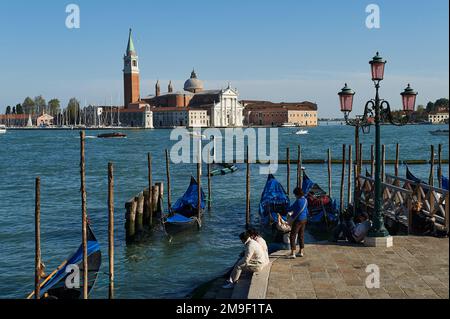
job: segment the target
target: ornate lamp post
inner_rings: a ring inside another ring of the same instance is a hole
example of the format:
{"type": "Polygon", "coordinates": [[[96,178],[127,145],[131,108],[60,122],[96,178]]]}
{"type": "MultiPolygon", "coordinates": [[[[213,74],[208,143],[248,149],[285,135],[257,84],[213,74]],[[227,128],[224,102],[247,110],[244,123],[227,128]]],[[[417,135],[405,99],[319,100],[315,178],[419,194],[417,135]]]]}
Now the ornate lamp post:
{"type": "Polygon", "coordinates": [[[352,110],[355,92],[346,84],[339,94],[341,110],[344,114],[347,125],[349,125],[363,128],[363,132],[366,133],[364,129],[369,127],[372,124],[369,119],[374,117],[375,123],[375,203],[372,228],[369,233],[369,237],[385,237],[389,235],[388,231],[385,229],[384,224],[382,199],[381,168],[381,135],[380,124],[387,121],[396,126],[402,126],[410,123],[410,114],[414,111],[417,93],[409,86],[401,94],[405,116],[399,120],[394,120],[390,106],[387,100],[380,99],[379,95],[380,83],[384,78],[384,73],[386,62],[377,52],[376,56],[369,62],[371,66],[372,76],[376,91],[375,99],[371,99],[366,103],[363,116],[355,119],[349,119],[349,115],[352,110]]]}

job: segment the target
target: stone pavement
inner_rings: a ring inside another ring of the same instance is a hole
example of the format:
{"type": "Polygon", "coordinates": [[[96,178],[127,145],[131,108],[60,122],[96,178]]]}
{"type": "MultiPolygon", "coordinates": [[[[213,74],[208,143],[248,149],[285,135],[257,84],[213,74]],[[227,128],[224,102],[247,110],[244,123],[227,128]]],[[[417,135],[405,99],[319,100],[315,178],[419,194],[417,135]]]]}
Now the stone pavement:
{"type": "MultiPolygon", "coordinates": [[[[405,236],[394,238],[394,248],[375,248],[343,244],[325,243],[321,244],[307,245],[305,257],[292,260],[285,258],[289,251],[281,251],[274,253],[265,299],[350,299],[361,298],[365,299],[382,298],[402,299],[407,298],[449,298],[449,239],[426,237],[405,236]],[[380,289],[368,289],[365,284],[367,276],[366,267],[372,264],[378,265],[380,272],[380,289]]],[[[255,280],[251,284],[267,285],[267,278],[266,283],[255,280]]]]}

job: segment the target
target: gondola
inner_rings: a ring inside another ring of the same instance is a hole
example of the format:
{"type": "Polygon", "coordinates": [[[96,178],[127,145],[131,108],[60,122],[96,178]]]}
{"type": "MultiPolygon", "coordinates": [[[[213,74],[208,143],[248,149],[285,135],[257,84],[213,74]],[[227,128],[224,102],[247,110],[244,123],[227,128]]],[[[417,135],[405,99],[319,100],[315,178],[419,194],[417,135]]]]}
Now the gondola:
{"type": "MultiPolygon", "coordinates": [[[[175,204],[171,209],[171,212],[165,217],[163,222],[166,230],[169,234],[179,232],[196,227],[201,228],[201,217],[198,216],[198,184],[194,177],[191,177],[190,185],[185,193],[175,204]]],[[[206,197],[202,189],[201,192],[201,201],[200,206],[202,214],[206,206],[206,197]]]]}
{"type": "Polygon", "coordinates": [[[263,226],[271,229],[274,242],[282,242],[286,243],[287,239],[285,235],[289,232],[281,231],[278,224],[278,214],[280,214],[284,221],[287,221],[288,215],[288,209],[290,205],[290,201],[288,195],[283,187],[273,175],[269,174],[265,187],[261,196],[259,211],[260,219],[263,226]]]}
{"type": "Polygon", "coordinates": [[[408,166],[406,164],[406,179],[414,182],[420,184],[427,184],[426,182],[418,178],[414,175],[413,174],[410,170],[408,166]]]}
{"type": "Polygon", "coordinates": [[[229,164],[225,163],[221,164],[216,164],[218,167],[212,170],[210,174],[212,176],[217,176],[224,175],[236,172],[238,169],[236,165],[229,164]]]}
{"type": "MultiPolygon", "coordinates": [[[[40,289],[40,297],[46,299],[81,299],[83,290],[83,248],[81,244],[77,251],[65,261],[54,271],[41,282],[40,289]],[[80,272],[79,277],[80,283],[79,288],[67,288],[66,280],[73,272],[73,266],[77,266],[80,272]]],[[[87,246],[88,256],[88,295],[91,292],[96,282],[101,264],[101,253],[100,246],[89,224],[87,230],[87,236],[88,242],[87,246]]],[[[27,297],[30,299],[34,296],[34,292],[27,297]]]]}
{"type": "Polygon", "coordinates": [[[330,229],[339,221],[339,216],[336,201],[331,198],[318,184],[313,182],[307,175],[306,173],[303,173],[302,189],[308,201],[308,226],[311,227],[311,226],[322,229],[330,229]]]}

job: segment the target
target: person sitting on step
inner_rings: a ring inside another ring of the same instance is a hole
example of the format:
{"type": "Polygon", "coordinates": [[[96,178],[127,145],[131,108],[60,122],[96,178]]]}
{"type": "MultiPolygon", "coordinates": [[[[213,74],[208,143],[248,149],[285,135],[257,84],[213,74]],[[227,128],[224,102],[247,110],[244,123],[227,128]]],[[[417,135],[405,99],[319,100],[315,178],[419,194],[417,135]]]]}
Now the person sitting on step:
{"type": "Polygon", "coordinates": [[[372,224],[367,213],[363,212],[363,213],[359,214],[356,220],[356,224],[352,218],[346,218],[335,228],[333,241],[336,242],[343,237],[348,241],[352,243],[362,243],[366,237],[372,225],[372,224]]]}
{"type": "Polygon", "coordinates": [[[258,272],[262,270],[269,264],[269,260],[267,256],[267,253],[260,244],[251,238],[249,232],[245,232],[240,235],[240,239],[245,246],[245,252],[243,257],[238,261],[233,270],[229,279],[223,288],[228,289],[232,289],[238,281],[243,271],[258,272]]]}

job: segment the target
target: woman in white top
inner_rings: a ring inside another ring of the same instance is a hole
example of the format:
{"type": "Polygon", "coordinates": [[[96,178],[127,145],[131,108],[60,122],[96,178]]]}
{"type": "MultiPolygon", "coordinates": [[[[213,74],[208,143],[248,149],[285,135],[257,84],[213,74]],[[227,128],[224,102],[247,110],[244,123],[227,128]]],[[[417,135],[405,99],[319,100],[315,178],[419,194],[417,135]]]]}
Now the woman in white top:
{"type": "Polygon", "coordinates": [[[267,254],[267,258],[269,258],[269,256],[268,247],[266,242],[260,234],[254,229],[250,229],[247,231],[250,236],[250,238],[254,240],[260,244],[263,249],[267,254]]]}

